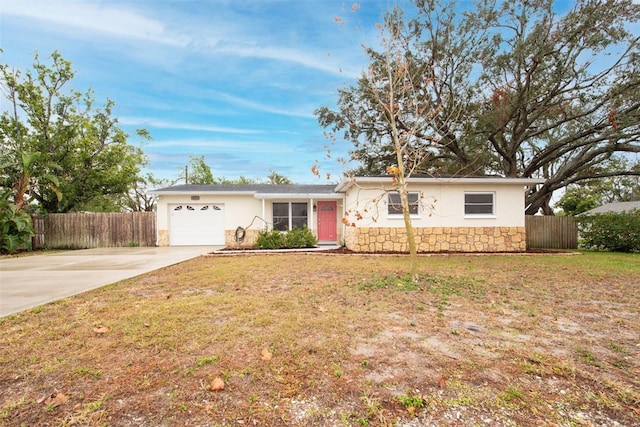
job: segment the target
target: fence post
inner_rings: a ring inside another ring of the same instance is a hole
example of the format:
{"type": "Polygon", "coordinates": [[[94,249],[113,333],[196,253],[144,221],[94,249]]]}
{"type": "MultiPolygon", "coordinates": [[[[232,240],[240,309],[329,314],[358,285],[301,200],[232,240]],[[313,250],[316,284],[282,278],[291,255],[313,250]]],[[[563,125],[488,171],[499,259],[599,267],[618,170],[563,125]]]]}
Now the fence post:
{"type": "Polygon", "coordinates": [[[33,215],[32,220],[34,232],[34,236],[32,238],[32,249],[37,250],[41,249],[45,247],[45,233],[44,220],[41,215],[33,215]]]}

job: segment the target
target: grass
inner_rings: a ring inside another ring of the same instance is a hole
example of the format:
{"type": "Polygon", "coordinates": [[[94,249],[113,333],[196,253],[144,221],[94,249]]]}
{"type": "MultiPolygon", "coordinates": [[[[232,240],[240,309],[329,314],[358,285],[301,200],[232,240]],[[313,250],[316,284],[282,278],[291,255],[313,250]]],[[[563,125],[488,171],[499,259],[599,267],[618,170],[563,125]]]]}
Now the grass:
{"type": "Polygon", "coordinates": [[[0,425],[145,425],[376,426],[484,424],[489,418],[492,425],[640,425],[640,358],[637,338],[640,334],[640,255],[585,253],[581,255],[487,256],[420,256],[419,281],[412,281],[404,274],[409,260],[401,256],[330,256],[302,254],[203,257],[70,298],[0,319],[0,425]],[[69,399],[57,405],[45,399],[56,391],[69,399]],[[210,383],[220,377],[226,385],[222,391],[210,391],[210,383]],[[106,334],[93,332],[98,325],[108,328],[106,334]]]}
{"type": "Polygon", "coordinates": [[[425,399],[421,396],[417,395],[412,392],[408,392],[395,396],[396,400],[404,407],[413,411],[417,409],[422,408],[426,405],[425,399]]]}

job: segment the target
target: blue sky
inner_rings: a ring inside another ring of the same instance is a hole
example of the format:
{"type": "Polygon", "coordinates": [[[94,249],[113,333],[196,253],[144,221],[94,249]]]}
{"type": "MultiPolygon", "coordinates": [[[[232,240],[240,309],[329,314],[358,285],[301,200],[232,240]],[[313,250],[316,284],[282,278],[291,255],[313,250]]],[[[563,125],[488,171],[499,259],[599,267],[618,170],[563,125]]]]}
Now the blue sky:
{"type": "MultiPolygon", "coordinates": [[[[367,64],[362,45],[377,46],[379,32],[376,28],[385,11],[398,4],[410,15],[414,7],[409,0],[189,0],[0,0],[0,62],[25,70],[32,65],[34,53],[38,52],[43,63],[52,51],[57,50],[73,64],[77,74],[69,87],[82,92],[92,87],[99,105],[109,98],[116,103],[114,114],[130,137],[129,143],[138,145],[134,129],[146,128],[154,139],[141,146],[150,161],[148,171],[160,178],[175,179],[189,162],[189,155],[203,156],[216,177],[237,178],[241,176],[264,179],[274,170],[298,183],[325,183],[328,172],[333,183],[339,179],[345,167],[334,159],[346,155],[352,145],[342,140],[333,143],[326,139],[312,112],[320,106],[335,106],[338,88],[354,82],[367,64]],[[317,161],[323,178],[318,180],[310,171],[317,161]],[[328,144],[333,154],[331,159],[326,158],[328,144]]],[[[555,3],[559,13],[566,11],[571,1],[561,0],[555,3]]],[[[463,8],[472,4],[471,0],[460,0],[459,5],[463,8]]]]}
{"type": "MultiPolygon", "coordinates": [[[[100,105],[108,98],[116,102],[114,114],[130,137],[129,143],[140,144],[134,133],[136,128],[148,129],[154,139],[141,146],[150,160],[149,171],[159,178],[175,178],[189,160],[189,155],[204,155],[215,176],[233,179],[241,176],[264,179],[272,169],[298,183],[325,183],[326,172],[336,181],[344,168],[334,159],[326,159],[327,139],[312,112],[322,105],[335,106],[338,88],[353,82],[367,63],[361,45],[376,43],[378,33],[375,27],[385,11],[397,2],[389,0],[361,0],[358,5],[340,0],[209,0],[118,0],[112,1],[66,0],[0,0],[0,45],[3,50],[1,61],[20,69],[30,68],[37,50],[43,63],[51,52],[58,49],[73,65],[77,75],[69,87],[83,92],[91,86],[100,105]],[[315,178],[310,169],[317,160],[324,179],[315,178]]],[[[345,153],[351,146],[342,140],[331,147],[335,156],[345,153]]],[[[405,8],[412,9],[409,2],[399,1],[405,8]]]]}

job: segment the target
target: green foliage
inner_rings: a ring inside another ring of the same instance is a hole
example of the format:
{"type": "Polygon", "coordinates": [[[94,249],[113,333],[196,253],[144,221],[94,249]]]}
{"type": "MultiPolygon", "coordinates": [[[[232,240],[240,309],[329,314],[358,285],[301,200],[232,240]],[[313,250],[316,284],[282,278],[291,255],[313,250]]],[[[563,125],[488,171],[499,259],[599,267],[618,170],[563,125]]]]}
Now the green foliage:
{"type": "Polygon", "coordinates": [[[270,231],[266,229],[259,232],[258,237],[256,241],[255,246],[263,249],[279,249],[285,247],[285,234],[275,229],[270,231]]]}
{"type": "Polygon", "coordinates": [[[229,179],[225,177],[220,177],[222,178],[217,179],[217,184],[228,185],[246,185],[259,184],[261,183],[259,179],[250,178],[242,175],[236,179],[229,179]]]}
{"type": "Polygon", "coordinates": [[[450,0],[420,0],[406,15],[397,7],[385,14],[381,40],[397,40],[390,62],[384,41],[379,49],[364,46],[368,59],[367,70],[354,84],[339,89],[336,107],[322,107],[315,111],[319,124],[353,144],[352,158],[361,164],[360,173],[371,175],[385,174],[388,166],[398,166],[393,137],[396,132],[405,138],[403,146],[423,156],[402,158],[407,168],[415,168],[416,173],[470,175],[496,174],[508,177],[544,177],[547,182],[526,192],[527,215],[541,210],[552,215],[550,203],[553,192],[578,183],[609,177],[639,177],[640,167],[630,168],[619,159],[640,151],[640,108],[637,35],[631,29],[640,19],[640,5],[631,0],[574,2],[564,13],[558,14],[553,0],[499,0],[495,2],[461,2],[450,0]],[[396,89],[389,94],[382,93],[389,88],[396,89]]]}
{"type": "Polygon", "coordinates": [[[34,235],[31,217],[26,213],[18,211],[15,204],[9,200],[11,190],[5,190],[0,195],[0,252],[4,252],[11,253],[25,246],[29,247],[31,237],[34,235]]]}
{"type": "Polygon", "coordinates": [[[626,212],[599,214],[577,217],[578,228],[582,241],[581,245],[586,248],[614,251],[617,252],[640,252],[640,209],[636,209],[631,211],[626,212]]]}
{"type": "Polygon", "coordinates": [[[295,228],[285,233],[275,229],[270,231],[265,229],[259,233],[255,246],[264,249],[276,249],[299,248],[303,248],[314,247],[317,243],[317,239],[307,227],[295,228]]]}
{"type": "Polygon", "coordinates": [[[138,177],[137,181],[133,183],[128,193],[123,196],[120,204],[123,206],[125,210],[133,212],[153,212],[156,206],[157,196],[149,194],[148,191],[152,189],[158,189],[168,187],[176,183],[166,179],[156,178],[151,173],[147,173],[146,175],[138,177]]]}
{"type": "MultiPolygon", "coordinates": [[[[19,209],[27,198],[30,206],[45,212],[64,212],[97,209],[120,210],[119,202],[136,181],[141,168],[147,160],[141,150],[127,143],[128,137],[112,114],[114,103],[108,98],[102,107],[96,105],[92,90],[83,93],[67,88],[75,75],[70,63],[57,51],[49,56],[49,64],[42,63],[36,53],[32,69],[18,70],[0,63],[0,80],[8,109],[0,114],[0,133],[3,143],[0,149],[0,187],[11,188],[15,193],[13,199],[19,209]]],[[[149,139],[148,131],[137,131],[138,138],[149,139]]]]}
{"type": "Polygon", "coordinates": [[[425,407],[427,402],[421,395],[417,395],[411,392],[405,394],[397,395],[395,398],[398,402],[406,408],[412,408],[416,409],[425,407]]]}
{"type": "Polygon", "coordinates": [[[204,155],[198,156],[190,155],[190,167],[185,169],[185,175],[178,179],[184,179],[187,184],[206,185],[211,184],[215,184],[214,176],[210,168],[205,161],[204,155]]]}
{"type": "MultiPolygon", "coordinates": [[[[253,178],[242,175],[235,179],[227,178],[223,176],[215,178],[203,155],[199,156],[190,155],[190,163],[185,169],[181,169],[176,181],[183,181],[189,184],[202,185],[250,185],[259,184],[282,185],[294,184],[291,180],[285,176],[273,171],[268,175],[266,181],[258,178],[253,178]]],[[[159,189],[159,186],[154,187],[159,189]]]]}
{"type": "Polygon", "coordinates": [[[306,227],[301,228],[294,228],[286,233],[286,246],[290,248],[298,248],[313,247],[317,245],[317,240],[310,229],[306,227]]]}
{"type": "Polygon", "coordinates": [[[565,215],[577,215],[599,206],[600,204],[597,196],[587,189],[580,187],[582,188],[569,188],[558,201],[555,206],[561,208],[565,215]]]}
{"type": "Polygon", "coordinates": [[[276,185],[278,185],[293,184],[293,183],[289,178],[274,171],[270,171],[270,173],[267,178],[269,184],[276,185]]]}
{"type": "Polygon", "coordinates": [[[602,364],[597,358],[592,351],[588,349],[583,347],[579,347],[576,351],[576,356],[585,363],[596,366],[602,366],[602,364]]]}
{"type": "Polygon", "coordinates": [[[566,215],[577,215],[604,204],[618,202],[640,200],[640,161],[633,163],[623,156],[611,156],[608,164],[598,165],[597,170],[603,173],[610,171],[627,171],[625,174],[590,180],[568,186],[564,194],[554,206],[561,208],[566,215]]]}
{"type": "Polygon", "coordinates": [[[216,356],[210,356],[208,357],[204,357],[197,360],[196,364],[198,367],[213,363],[218,361],[220,357],[216,356]]]}
{"type": "Polygon", "coordinates": [[[414,291],[419,289],[420,287],[419,283],[411,278],[409,274],[400,276],[395,275],[379,277],[376,277],[370,280],[360,283],[358,287],[359,290],[392,289],[404,291],[414,291]]]}

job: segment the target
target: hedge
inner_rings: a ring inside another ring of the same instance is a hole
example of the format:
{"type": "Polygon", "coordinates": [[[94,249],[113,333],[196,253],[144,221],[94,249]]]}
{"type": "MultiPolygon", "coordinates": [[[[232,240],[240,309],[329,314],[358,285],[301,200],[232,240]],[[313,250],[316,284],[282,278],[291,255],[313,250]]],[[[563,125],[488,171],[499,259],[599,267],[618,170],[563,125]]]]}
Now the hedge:
{"type": "Polygon", "coordinates": [[[640,252],[640,209],[635,209],[630,211],[587,215],[583,215],[576,217],[582,247],[590,249],[606,250],[620,252],[640,252]]]}
{"type": "Polygon", "coordinates": [[[255,245],[257,247],[264,249],[306,248],[316,246],[317,240],[309,228],[303,227],[305,228],[294,228],[285,233],[275,229],[270,231],[265,229],[259,232],[255,245]]]}

